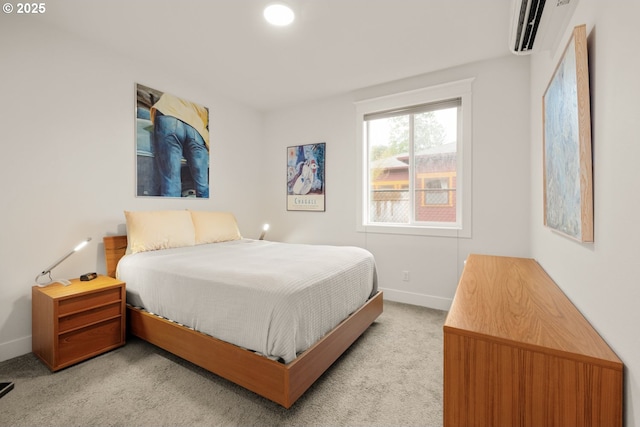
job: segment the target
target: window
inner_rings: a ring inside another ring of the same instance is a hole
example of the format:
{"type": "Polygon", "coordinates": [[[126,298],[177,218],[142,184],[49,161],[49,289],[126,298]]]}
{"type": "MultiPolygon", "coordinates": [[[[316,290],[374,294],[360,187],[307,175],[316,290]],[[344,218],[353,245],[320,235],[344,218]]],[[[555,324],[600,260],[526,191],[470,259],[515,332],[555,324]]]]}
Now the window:
{"type": "Polygon", "coordinates": [[[358,224],[359,230],[366,231],[470,237],[470,116],[471,80],[459,82],[365,101],[357,102],[359,129],[358,145],[362,160],[359,182],[361,199],[358,224]]]}
{"type": "MultiPolygon", "coordinates": [[[[452,207],[456,197],[452,197],[455,193],[455,188],[452,188],[447,178],[443,178],[431,179],[427,178],[422,181],[422,185],[420,188],[425,189],[421,199],[421,206],[445,206],[452,207]]],[[[426,218],[430,217],[436,219],[431,215],[422,215],[426,218]]],[[[455,176],[455,171],[453,171],[451,175],[455,176]]]]}

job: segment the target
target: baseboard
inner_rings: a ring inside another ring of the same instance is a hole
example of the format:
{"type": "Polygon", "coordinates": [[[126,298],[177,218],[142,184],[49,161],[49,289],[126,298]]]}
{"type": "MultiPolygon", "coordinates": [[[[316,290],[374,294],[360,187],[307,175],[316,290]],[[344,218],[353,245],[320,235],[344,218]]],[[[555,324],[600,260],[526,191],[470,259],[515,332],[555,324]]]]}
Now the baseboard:
{"type": "Polygon", "coordinates": [[[3,343],[0,343],[0,362],[16,357],[32,352],[32,336],[26,336],[28,337],[21,338],[3,343]]]}
{"type": "Polygon", "coordinates": [[[448,311],[452,303],[452,299],[433,296],[391,289],[380,288],[384,294],[384,299],[386,300],[421,306],[441,310],[448,311]]]}

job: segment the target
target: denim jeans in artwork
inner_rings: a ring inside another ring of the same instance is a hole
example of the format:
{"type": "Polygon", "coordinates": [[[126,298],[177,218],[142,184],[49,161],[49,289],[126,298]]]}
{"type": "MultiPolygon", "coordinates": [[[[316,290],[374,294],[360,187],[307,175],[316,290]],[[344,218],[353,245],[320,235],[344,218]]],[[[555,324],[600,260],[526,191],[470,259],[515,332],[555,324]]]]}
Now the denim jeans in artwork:
{"type": "Polygon", "coordinates": [[[154,131],[155,158],[160,182],[160,196],[177,197],[182,197],[181,168],[181,158],[185,158],[195,184],[196,196],[205,198],[209,196],[208,174],[209,160],[209,154],[202,136],[191,126],[171,116],[163,115],[158,112],[155,118],[154,131]]]}

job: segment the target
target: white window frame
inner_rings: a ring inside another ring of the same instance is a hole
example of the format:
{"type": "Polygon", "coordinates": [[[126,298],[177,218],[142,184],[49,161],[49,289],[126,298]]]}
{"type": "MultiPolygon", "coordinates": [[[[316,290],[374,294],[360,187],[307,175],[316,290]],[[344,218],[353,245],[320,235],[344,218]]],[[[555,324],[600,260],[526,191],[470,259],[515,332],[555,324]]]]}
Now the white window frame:
{"type": "Polygon", "coordinates": [[[358,161],[357,186],[358,193],[357,214],[357,231],[362,232],[467,238],[471,238],[471,196],[472,108],[472,84],[474,79],[473,78],[365,100],[356,102],[356,141],[358,161]],[[390,224],[370,222],[368,212],[368,197],[369,167],[365,115],[418,105],[439,102],[455,98],[461,98],[460,115],[458,121],[457,168],[457,185],[456,192],[457,202],[456,223],[448,224],[390,224]]]}

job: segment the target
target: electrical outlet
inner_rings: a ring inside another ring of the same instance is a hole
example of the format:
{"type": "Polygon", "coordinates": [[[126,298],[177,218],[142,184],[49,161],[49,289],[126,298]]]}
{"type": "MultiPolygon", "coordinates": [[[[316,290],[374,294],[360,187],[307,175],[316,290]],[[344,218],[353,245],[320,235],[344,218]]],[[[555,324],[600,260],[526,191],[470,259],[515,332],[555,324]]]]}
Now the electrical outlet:
{"type": "Polygon", "coordinates": [[[405,281],[409,281],[410,279],[409,271],[402,271],[402,280],[405,281]]]}

